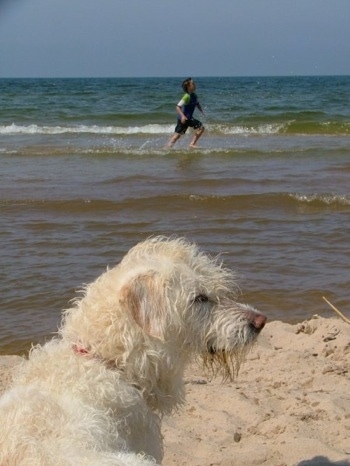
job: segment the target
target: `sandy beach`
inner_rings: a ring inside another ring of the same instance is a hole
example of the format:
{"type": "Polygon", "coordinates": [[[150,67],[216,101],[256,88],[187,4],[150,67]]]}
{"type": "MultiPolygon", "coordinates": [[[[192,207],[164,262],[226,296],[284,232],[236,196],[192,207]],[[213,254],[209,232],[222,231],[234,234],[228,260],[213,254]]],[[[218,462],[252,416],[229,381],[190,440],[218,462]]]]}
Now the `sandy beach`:
{"type": "MultiPolygon", "coordinates": [[[[235,381],[223,383],[220,379],[211,379],[200,367],[190,367],[186,375],[187,402],[181,411],[163,421],[165,448],[164,466],[318,466],[325,465],[350,466],[350,325],[339,318],[324,318],[315,316],[309,320],[295,325],[274,321],[266,325],[257,344],[252,350],[235,381]]],[[[11,375],[21,358],[17,356],[2,356],[0,360],[0,392],[11,382],[11,375]]]]}

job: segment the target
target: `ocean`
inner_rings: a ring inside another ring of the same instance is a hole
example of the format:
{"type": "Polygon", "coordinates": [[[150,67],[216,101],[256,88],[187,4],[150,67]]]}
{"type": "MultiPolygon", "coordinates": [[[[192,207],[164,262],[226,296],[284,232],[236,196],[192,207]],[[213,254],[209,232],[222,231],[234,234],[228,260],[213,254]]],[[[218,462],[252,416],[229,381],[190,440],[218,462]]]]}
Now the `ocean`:
{"type": "Polygon", "coordinates": [[[191,130],[171,149],[164,148],[176,124],[175,106],[182,95],[181,78],[81,79],[0,79],[0,240],[0,354],[23,354],[33,344],[44,341],[57,331],[62,309],[67,308],[83,286],[117,263],[130,247],[154,234],[184,236],[214,256],[220,255],[226,265],[237,272],[243,300],[264,312],[270,320],[301,321],[316,313],[329,317],[333,312],[323,300],[324,296],[349,316],[350,208],[350,76],[327,77],[196,78],[198,96],[206,115],[195,112],[206,128],[197,149],[188,149],[191,130]]]}

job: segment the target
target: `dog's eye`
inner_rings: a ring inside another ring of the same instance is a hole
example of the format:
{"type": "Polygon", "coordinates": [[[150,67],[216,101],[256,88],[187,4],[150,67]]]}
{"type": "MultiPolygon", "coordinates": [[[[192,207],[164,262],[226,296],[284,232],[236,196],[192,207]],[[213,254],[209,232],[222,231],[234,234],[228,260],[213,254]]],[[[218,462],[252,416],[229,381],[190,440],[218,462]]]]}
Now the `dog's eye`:
{"type": "Polygon", "coordinates": [[[202,303],[209,302],[209,297],[203,294],[200,294],[196,296],[194,300],[195,303],[202,303]]]}

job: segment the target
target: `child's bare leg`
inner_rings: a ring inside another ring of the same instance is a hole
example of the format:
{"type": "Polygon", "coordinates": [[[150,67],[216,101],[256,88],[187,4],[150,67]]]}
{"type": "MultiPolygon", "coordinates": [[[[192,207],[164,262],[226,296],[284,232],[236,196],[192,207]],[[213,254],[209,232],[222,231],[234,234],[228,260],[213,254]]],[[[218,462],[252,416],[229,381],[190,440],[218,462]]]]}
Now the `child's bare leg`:
{"type": "Polygon", "coordinates": [[[203,126],[196,130],[196,133],[195,131],[194,136],[190,144],[190,147],[195,147],[198,140],[203,133],[205,128],[203,126]]]}
{"type": "Polygon", "coordinates": [[[174,133],[172,137],[170,139],[167,145],[167,147],[172,147],[181,136],[179,133],[174,133]]]}

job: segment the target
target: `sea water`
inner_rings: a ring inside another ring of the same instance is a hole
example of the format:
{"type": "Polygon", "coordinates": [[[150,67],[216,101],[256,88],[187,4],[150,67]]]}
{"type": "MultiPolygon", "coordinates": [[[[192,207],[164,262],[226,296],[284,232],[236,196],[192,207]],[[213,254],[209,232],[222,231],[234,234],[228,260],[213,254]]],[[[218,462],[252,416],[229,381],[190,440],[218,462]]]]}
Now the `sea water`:
{"type": "Polygon", "coordinates": [[[315,313],[328,316],[332,312],[322,298],[326,297],[345,312],[349,312],[350,154],[350,77],[196,78],[198,96],[205,113],[195,112],[206,128],[196,150],[189,149],[191,130],[170,150],[165,147],[174,130],[176,119],[175,106],[182,96],[181,78],[79,79],[0,79],[0,286],[0,353],[22,353],[33,343],[42,341],[57,330],[62,309],[68,307],[78,290],[117,263],[130,247],[149,236],[158,234],[184,236],[214,256],[220,255],[227,266],[237,271],[242,301],[251,303],[270,318],[293,322],[311,317],[315,313]]]}

